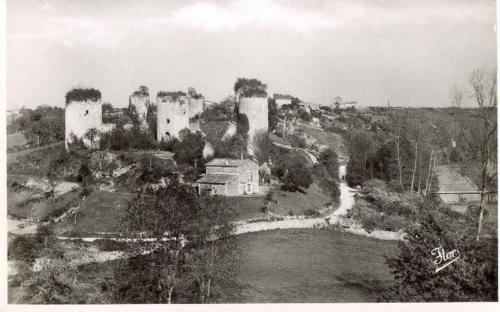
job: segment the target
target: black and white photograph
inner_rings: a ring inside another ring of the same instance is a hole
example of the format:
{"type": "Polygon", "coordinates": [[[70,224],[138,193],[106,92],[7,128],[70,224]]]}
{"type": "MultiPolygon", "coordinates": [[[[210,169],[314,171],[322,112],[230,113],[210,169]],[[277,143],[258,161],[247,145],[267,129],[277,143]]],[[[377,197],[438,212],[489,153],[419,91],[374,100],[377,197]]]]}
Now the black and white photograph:
{"type": "MultiPolygon", "coordinates": [[[[300,304],[301,312],[320,302],[325,312],[354,303],[359,311],[377,311],[389,303],[429,310],[437,303],[461,303],[477,311],[498,310],[497,101],[497,1],[491,0],[76,0],[3,0],[5,30],[2,104],[2,193],[2,282],[6,290],[0,312],[61,305],[120,310],[119,305],[168,309],[170,304],[198,310],[217,304],[237,310],[240,304],[300,304]]],[[[278,310],[271,305],[243,305],[249,309],[278,310]]]]}

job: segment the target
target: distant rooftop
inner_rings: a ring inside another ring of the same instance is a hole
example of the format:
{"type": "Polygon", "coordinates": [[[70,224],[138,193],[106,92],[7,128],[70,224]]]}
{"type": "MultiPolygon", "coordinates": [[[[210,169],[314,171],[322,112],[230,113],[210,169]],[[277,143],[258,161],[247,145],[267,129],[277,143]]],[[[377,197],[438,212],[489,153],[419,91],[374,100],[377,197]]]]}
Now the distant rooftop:
{"type": "Polygon", "coordinates": [[[252,163],[250,164],[255,164],[257,163],[249,159],[240,159],[220,158],[216,158],[205,164],[208,166],[229,167],[238,167],[242,165],[252,163]]]}
{"type": "Polygon", "coordinates": [[[273,98],[276,99],[290,99],[290,100],[294,98],[290,95],[286,94],[273,94],[273,98]]]}

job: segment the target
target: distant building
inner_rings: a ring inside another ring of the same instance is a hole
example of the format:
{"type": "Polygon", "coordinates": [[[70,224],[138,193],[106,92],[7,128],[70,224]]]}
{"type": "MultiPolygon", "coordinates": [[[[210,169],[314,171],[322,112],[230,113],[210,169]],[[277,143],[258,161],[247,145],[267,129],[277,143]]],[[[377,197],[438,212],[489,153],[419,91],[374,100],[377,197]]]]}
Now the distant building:
{"type": "Polygon", "coordinates": [[[10,109],[12,110],[7,110],[7,125],[10,125],[14,123],[20,116],[20,111],[17,109],[10,109]]]}
{"type": "Polygon", "coordinates": [[[212,195],[235,196],[253,194],[259,194],[259,167],[257,163],[248,159],[242,159],[216,158],[206,164],[206,175],[201,178],[197,181],[199,193],[201,195],[212,195]]]}
{"type": "Polygon", "coordinates": [[[293,97],[289,95],[279,94],[273,94],[273,98],[275,101],[278,108],[279,108],[284,105],[291,105],[292,103],[292,99],[293,97]]]}

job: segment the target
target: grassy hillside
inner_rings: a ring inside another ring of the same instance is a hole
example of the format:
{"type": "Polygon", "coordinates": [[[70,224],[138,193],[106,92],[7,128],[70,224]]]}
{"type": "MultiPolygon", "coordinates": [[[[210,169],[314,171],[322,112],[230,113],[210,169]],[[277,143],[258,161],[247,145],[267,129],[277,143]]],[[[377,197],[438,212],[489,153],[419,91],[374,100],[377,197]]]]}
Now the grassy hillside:
{"type": "Polygon", "coordinates": [[[397,243],[393,242],[375,240],[329,230],[281,230],[240,236],[236,238],[241,254],[239,269],[236,274],[237,289],[226,289],[226,294],[219,302],[263,303],[280,302],[298,303],[303,302],[374,302],[378,291],[391,283],[392,278],[384,258],[398,253],[397,243]]]}

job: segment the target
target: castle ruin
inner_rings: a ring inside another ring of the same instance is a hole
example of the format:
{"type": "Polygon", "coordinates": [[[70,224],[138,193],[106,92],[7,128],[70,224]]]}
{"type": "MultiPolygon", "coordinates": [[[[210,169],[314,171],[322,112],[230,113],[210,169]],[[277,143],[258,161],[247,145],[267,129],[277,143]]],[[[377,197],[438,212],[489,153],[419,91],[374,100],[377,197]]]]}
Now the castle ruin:
{"type": "Polygon", "coordinates": [[[149,91],[146,86],[140,86],[129,98],[129,110],[135,111],[138,121],[142,126],[146,126],[147,118],[148,108],[150,104],[149,91]]]}
{"type": "Polygon", "coordinates": [[[173,92],[168,92],[160,91],[157,95],[157,140],[164,140],[168,141],[174,137],[178,137],[181,130],[185,128],[189,128],[189,107],[188,100],[185,93],[181,91],[173,92]]]}
{"type": "Polygon", "coordinates": [[[261,132],[268,133],[268,102],[266,88],[268,87],[257,79],[249,79],[239,78],[235,84],[234,88],[236,99],[236,107],[238,116],[246,115],[248,122],[248,144],[247,148],[249,153],[253,155],[253,140],[255,135],[261,132]]]}
{"type": "Polygon", "coordinates": [[[99,90],[93,89],[86,89],[78,88],[70,91],[66,94],[65,117],[65,146],[68,151],[68,146],[76,140],[82,140],[85,146],[99,146],[99,132],[104,132],[109,131],[111,127],[102,123],[102,115],[101,94],[99,90]],[[93,143],[90,140],[86,135],[90,129],[95,129],[98,131],[93,143]]]}

